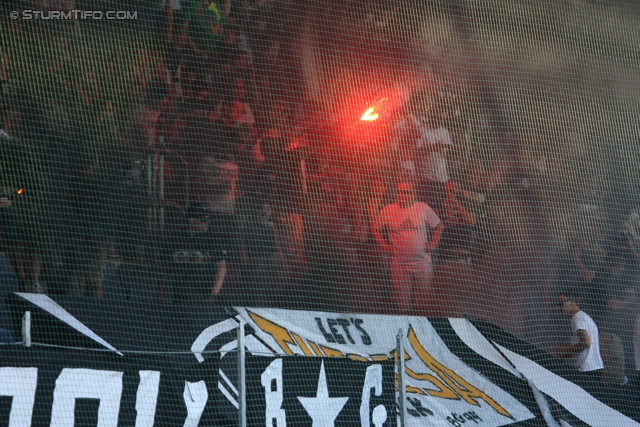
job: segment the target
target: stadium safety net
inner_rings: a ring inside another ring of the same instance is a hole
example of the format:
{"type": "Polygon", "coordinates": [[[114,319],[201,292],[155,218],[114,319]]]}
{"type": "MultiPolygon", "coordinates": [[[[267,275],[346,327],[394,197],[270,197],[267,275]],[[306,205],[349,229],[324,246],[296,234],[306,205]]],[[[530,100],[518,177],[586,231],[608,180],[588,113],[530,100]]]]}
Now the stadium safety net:
{"type": "Polygon", "coordinates": [[[13,426],[377,426],[638,426],[640,415],[640,2],[629,0],[10,0],[0,3],[0,425],[13,426]]]}

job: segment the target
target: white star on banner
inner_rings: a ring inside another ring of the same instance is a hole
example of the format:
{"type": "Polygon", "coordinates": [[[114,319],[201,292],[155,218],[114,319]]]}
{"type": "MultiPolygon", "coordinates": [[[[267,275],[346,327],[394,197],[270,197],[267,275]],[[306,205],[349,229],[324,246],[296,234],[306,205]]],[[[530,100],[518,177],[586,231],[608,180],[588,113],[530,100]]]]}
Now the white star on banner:
{"type": "Polygon", "coordinates": [[[350,397],[329,398],[328,390],[324,366],[324,362],[322,362],[319,379],[316,398],[302,397],[297,397],[313,421],[312,427],[334,427],[335,420],[350,397]]]}

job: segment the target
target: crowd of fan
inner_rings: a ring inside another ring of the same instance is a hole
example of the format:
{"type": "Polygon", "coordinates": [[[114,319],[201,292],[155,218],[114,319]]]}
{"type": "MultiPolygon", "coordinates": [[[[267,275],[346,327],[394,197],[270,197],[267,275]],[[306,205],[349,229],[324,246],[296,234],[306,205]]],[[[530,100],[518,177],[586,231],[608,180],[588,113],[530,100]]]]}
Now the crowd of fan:
{"type": "MultiPolygon", "coordinates": [[[[455,142],[448,129],[454,124],[454,111],[441,99],[434,104],[426,93],[416,89],[390,120],[382,149],[364,150],[341,135],[331,112],[302,96],[300,71],[294,66],[291,34],[282,31],[284,18],[272,1],[240,2],[227,18],[219,45],[208,53],[193,39],[188,20],[176,9],[166,39],[161,77],[146,81],[137,129],[125,136],[114,124],[113,103],[103,99],[104,108],[97,119],[100,131],[92,134],[81,111],[99,91],[88,83],[70,85],[57,102],[56,116],[68,127],[47,127],[29,103],[15,101],[4,110],[0,140],[5,158],[24,172],[36,157],[44,167],[37,169],[41,180],[21,193],[10,187],[7,168],[0,183],[0,273],[3,283],[11,282],[15,291],[133,300],[136,283],[125,284],[122,275],[126,265],[147,271],[156,288],[154,299],[162,303],[207,303],[335,310],[376,310],[389,313],[415,313],[429,291],[435,264],[451,259],[466,265],[477,263],[483,250],[478,231],[483,227],[483,202],[503,180],[508,162],[500,162],[485,175],[471,164],[464,180],[451,177],[447,157],[455,142]],[[22,207],[36,193],[41,215],[24,217],[22,207]],[[37,149],[18,141],[38,138],[37,149]]],[[[592,234],[600,237],[592,245],[578,239],[566,257],[559,256],[546,281],[544,305],[551,306],[553,292],[573,287],[605,334],[629,325],[627,333],[605,335],[603,355],[622,362],[622,372],[608,373],[611,384],[624,383],[624,354],[620,340],[632,342],[630,322],[619,316],[637,308],[636,289],[640,275],[638,211],[631,212],[622,232],[606,240],[598,228],[592,234]]],[[[0,80],[7,81],[6,70],[0,65],[0,80]]]]}
{"type": "MultiPolygon", "coordinates": [[[[556,305],[565,311],[564,302],[566,295],[571,295],[578,311],[583,310],[590,317],[593,328],[591,345],[601,357],[600,368],[590,368],[598,371],[597,383],[602,382],[614,388],[618,393],[610,393],[609,397],[614,399],[624,395],[637,395],[637,390],[632,386],[637,375],[633,375],[633,366],[640,374],[640,311],[638,305],[637,287],[640,276],[640,241],[638,233],[640,224],[638,210],[633,210],[624,223],[622,230],[608,238],[598,229],[592,230],[595,240],[589,243],[579,238],[573,246],[563,253],[559,253],[553,266],[550,270],[545,285],[545,306],[550,308],[551,296],[559,290],[564,290],[556,305]]],[[[576,324],[574,319],[574,335],[576,331],[576,324]]],[[[640,387],[639,380],[636,387],[640,387]]]]}
{"type": "MultiPolygon", "coordinates": [[[[127,134],[114,125],[114,103],[99,97],[99,82],[62,82],[67,89],[55,95],[57,124],[46,125],[41,111],[18,96],[6,108],[2,123],[5,148],[27,138],[38,139],[38,149],[11,155],[14,164],[36,155],[45,165],[36,193],[32,187],[18,197],[3,179],[2,240],[10,271],[18,275],[21,291],[84,296],[128,298],[132,293],[118,275],[121,265],[134,265],[154,272],[158,290],[157,301],[168,302],[185,300],[214,302],[221,291],[226,303],[253,305],[349,309],[373,291],[381,306],[388,306],[390,282],[401,283],[385,265],[404,249],[400,240],[409,238],[429,266],[420,266],[430,273],[401,279],[412,283],[421,277],[426,288],[432,271],[429,253],[439,247],[441,257],[451,256],[470,263],[474,214],[457,199],[463,193],[448,175],[446,155],[454,143],[446,127],[450,112],[441,105],[430,106],[426,92],[416,91],[391,120],[394,129],[387,134],[387,148],[360,152],[341,136],[331,112],[301,97],[300,71],[294,66],[291,35],[282,29],[286,13],[277,10],[277,2],[240,2],[227,16],[218,45],[210,51],[202,50],[202,40],[194,40],[191,23],[179,9],[172,10],[169,28],[159,76],[145,81],[137,128],[127,134]],[[379,212],[396,201],[396,185],[409,182],[412,203],[421,202],[433,208],[434,219],[423,229],[419,219],[405,231],[406,224],[394,224],[406,236],[394,239],[392,222],[377,224],[379,212]],[[39,218],[21,216],[21,205],[37,195],[42,210],[39,218]],[[440,243],[430,238],[429,228],[441,219],[447,224],[440,243]],[[104,103],[98,118],[87,118],[84,107],[104,103]],[[150,188],[163,185],[162,197],[150,188]],[[85,121],[96,119],[98,131],[85,121]]],[[[412,310],[411,295],[393,297],[402,313],[412,310]]],[[[67,67],[57,58],[53,71],[67,67]]],[[[136,78],[143,81],[142,72],[136,72],[136,78]]]]}

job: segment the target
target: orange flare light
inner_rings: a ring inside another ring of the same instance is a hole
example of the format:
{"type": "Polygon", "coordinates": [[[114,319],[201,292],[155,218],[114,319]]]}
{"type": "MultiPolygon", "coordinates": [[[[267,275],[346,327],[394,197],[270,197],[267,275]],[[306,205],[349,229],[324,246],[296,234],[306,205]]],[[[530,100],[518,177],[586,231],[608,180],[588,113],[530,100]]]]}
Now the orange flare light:
{"type": "Polygon", "coordinates": [[[21,188],[17,190],[16,193],[17,195],[21,195],[24,191],[24,188],[21,188]]]}
{"type": "Polygon", "coordinates": [[[378,119],[379,115],[378,113],[374,113],[374,107],[367,109],[361,117],[360,120],[365,121],[373,121],[377,119],[378,119]]]}

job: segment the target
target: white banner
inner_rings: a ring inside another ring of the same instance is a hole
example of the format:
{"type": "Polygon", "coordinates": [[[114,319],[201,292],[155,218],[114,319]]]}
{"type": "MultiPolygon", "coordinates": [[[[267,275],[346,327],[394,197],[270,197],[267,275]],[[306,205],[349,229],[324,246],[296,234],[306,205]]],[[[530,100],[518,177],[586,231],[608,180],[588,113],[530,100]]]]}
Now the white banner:
{"type": "Polygon", "coordinates": [[[236,308],[244,320],[253,327],[258,337],[279,354],[334,357],[348,357],[354,360],[380,361],[395,357],[396,347],[396,336],[401,328],[405,342],[405,373],[407,420],[407,427],[430,425],[458,427],[464,425],[501,426],[530,419],[535,417],[522,403],[464,363],[448,349],[436,331],[426,318],[418,317],[370,315],[352,315],[318,312],[308,312],[271,309],[252,309],[236,308]]]}

